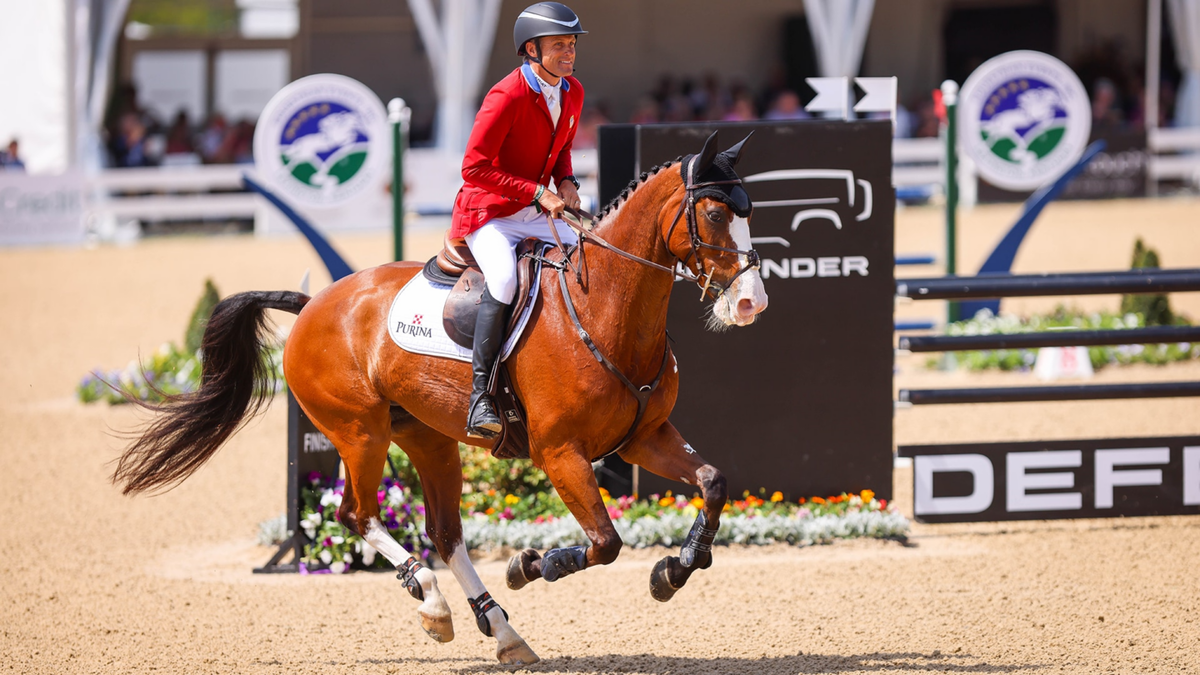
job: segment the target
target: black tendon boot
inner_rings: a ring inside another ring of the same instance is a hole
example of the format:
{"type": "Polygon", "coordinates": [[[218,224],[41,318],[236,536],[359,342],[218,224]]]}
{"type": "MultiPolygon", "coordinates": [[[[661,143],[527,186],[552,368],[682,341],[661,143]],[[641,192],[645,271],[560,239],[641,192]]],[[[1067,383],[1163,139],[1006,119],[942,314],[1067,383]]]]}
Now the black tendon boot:
{"type": "Polygon", "coordinates": [[[467,432],[469,436],[492,439],[498,436],[502,428],[494,400],[487,392],[490,374],[502,347],[508,305],[495,299],[485,287],[482,294],[475,325],[473,341],[473,370],[472,391],[469,402],[467,432]]]}

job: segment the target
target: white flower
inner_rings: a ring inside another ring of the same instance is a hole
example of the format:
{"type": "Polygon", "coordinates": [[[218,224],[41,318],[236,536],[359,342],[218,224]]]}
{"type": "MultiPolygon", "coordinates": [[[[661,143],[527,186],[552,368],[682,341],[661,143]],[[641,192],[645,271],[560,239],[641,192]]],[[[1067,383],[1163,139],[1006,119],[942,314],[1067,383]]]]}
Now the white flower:
{"type": "Polygon", "coordinates": [[[331,537],[332,544],[339,545],[345,542],[344,536],[335,535],[331,537]]]}
{"type": "Polygon", "coordinates": [[[321,514],[316,512],[312,512],[307,516],[306,521],[310,523],[313,527],[317,527],[321,525],[323,518],[321,514]]]}
{"type": "Polygon", "coordinates": [[[353,563],[353,557],[351,553],[347,552],[343,554],[343,561],[347,564],[353,563]]]}
{"type": "Polygon", "coordinates": [[[364,564],[368,566],[372,565],[374,563],[376,556],[376,549],[366,542],[362,542],[361,553],[364,564]]]}
{"type": "Polygon", "coordinates": [[[345,572],[347,568],[346,563],[341,562],[337,562],[330,565],[330,571],[335,574],[341,574],[345,572]]]}

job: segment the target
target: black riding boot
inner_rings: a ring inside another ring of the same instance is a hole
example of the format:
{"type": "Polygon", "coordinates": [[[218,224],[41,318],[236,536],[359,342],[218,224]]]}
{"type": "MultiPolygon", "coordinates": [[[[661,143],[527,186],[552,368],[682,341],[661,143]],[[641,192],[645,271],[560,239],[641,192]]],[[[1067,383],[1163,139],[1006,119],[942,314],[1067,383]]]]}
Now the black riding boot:
{"type": "Polygon", "coordinates": [[[492,439],[498,436],[502,428],[494,400],[487,392],[489,377],[503,344],[508,305],[495,299],[485,287],[480,300],[473,338],[473,370],[472,391],[469,402],[467,432],[469,436],[492,439]]]}

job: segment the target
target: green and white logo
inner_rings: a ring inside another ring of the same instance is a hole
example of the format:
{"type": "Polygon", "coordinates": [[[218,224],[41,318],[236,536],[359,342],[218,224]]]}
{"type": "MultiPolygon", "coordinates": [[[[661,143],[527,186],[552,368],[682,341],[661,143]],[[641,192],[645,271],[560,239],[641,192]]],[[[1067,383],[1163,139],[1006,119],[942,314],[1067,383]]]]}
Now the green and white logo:
{"type": "Polygon", "coordinates": [[[990,59],[974,71],[963,86],[958,107],[961,147],[976,164],[981,176],[994,185],[1011,190],[1034,190],[1056,179],[1075,164],[1083,153],[1090,135],[1091,109],[1084,87],[1072,70],[1060,61],[1043,53],[1031,51],[1014,51],[990,59]]]}
{"type": "Polygon", "coordinates": [[[386,114],[382,103],[372,91],[357,81],[340,75],[317,74],[292,82],[273,97],[260,116],[254,139],[255,163],[263,179],[298,203],[310,206],[335,206],[353,197],[369,186],[378,183],[387,166],[390,150],[387,138],[386,114]]]}

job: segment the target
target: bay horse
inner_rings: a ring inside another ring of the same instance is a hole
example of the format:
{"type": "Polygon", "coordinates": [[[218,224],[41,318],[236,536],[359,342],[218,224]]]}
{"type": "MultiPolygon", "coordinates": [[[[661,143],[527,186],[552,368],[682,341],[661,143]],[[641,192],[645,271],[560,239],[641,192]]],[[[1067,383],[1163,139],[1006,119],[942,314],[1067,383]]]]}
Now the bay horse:
{"type": "MultiPolygon", "coordinates": [[[[585,247],[593,249],[578,276],[547,267],[545,277],[559,274],[559,283],[541,283],[541,299],[520,342],[507,363],[527,413],[531,460],[545,472],[592,545],[518,553],[509,563],[507,583],[513,590],[539,578],[549,581],[616,559],[622,545],[599,492],[591,463],[619,447],[619,456],[656,474],[698,487],[705,503],[678,556],[662,558],[651,574],[652,597],[668,601],[694,571],[711,565],[711,546],[727,496],[725,477],[690,446],[668,420],[678,392],[678,370],[666,336],[667,304],[677,275],[703,286],[701,299],[715,296],[710,323],[714,328],[752,323],[768,304],[748,231],[751,204],[734,170],[745,140],[718,155],[715,132],[701,151],[643,174],[601,213],[591,229],[580,228],[581,242],[566,259],[577,270],[585,247]]],[[[486,446],[493,442],[467,437],[464,429],[471,381],[471,363],[404,352],[391,339],[386,326],[389,306],[399,290],[423,268],[419,263],[398,261],[342,278],[311,298],[296,292],[245,292],[228,297],[215,308],[204,334],[202,387],[154,408],[159,413],[118,460],[112,479],[128,494],[172,488],[200,467],[241,425],[264,408],[272,390],[261,355],[267,335],[266,308],[299,314],[285,346],[283,365],[288,386],[309,418],[336,446],[345,467],[345,491],[336,516],[390,561],[418,605],[420,624],[433,639],[444,642],[454,638],[451,612],[434,575],[388,534],[380,519],[377,495],[390,443],[395,442],[410,458],[425,493],[427,534],[467,596],[480,631],[497,639],[497,657],[503,664],[530,664],[539,660],[479,579],[464,545],[460,518],[462,479],[459,443],[486,446]]]]}

